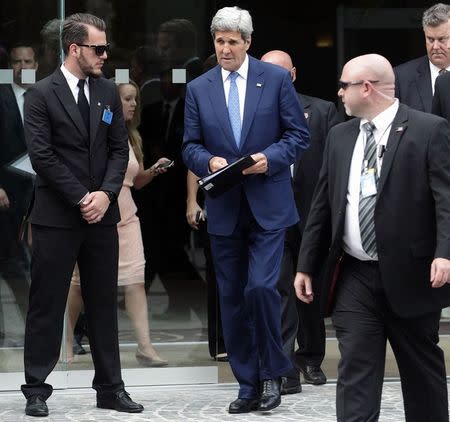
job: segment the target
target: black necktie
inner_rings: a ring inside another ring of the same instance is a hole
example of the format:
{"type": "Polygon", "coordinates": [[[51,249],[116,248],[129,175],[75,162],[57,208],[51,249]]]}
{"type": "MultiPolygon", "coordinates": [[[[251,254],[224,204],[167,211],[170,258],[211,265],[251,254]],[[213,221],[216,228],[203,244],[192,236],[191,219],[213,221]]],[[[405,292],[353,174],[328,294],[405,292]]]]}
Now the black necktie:
{"type": "Polygon", "coordinates": [[[88,133],[89,135],[90,125],[90,107],[84,92],[84,88],[85,80],[81,78],[78,82],[77,86],[79,87],[78,98],[78,107],[88,133]]]}

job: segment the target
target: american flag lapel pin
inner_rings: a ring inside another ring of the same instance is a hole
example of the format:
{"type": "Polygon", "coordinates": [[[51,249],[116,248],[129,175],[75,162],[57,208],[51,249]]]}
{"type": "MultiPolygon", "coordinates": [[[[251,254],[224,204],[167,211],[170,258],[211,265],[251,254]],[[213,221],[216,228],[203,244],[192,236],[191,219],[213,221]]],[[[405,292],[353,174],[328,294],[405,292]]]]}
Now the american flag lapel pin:
{"type": "Polygon", "coordinates": [[[262,86],[262,83],[258,83],[255,85],[259,88],[263,87],[262,86]]]}
{"type": "Polygon", "coordinates": [[[403,126],[400,126],[396,128],[396,132],[402,132],[404,130],[403,126]]]}

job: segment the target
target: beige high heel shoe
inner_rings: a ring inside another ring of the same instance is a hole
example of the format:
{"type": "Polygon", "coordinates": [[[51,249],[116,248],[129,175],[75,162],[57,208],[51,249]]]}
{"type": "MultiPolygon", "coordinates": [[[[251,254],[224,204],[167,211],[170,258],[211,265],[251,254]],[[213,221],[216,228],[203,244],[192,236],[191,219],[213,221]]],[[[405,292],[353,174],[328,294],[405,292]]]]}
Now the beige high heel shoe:
{"type": "Polygon", "coordinates": [[[159,357],[155,352],[155,356],[150,356],[137,349],[136,354],[136,358],[139,364],[143,366],[150,367],[161,367],[166,366],[168,365],[168,361],[159,357]]]}

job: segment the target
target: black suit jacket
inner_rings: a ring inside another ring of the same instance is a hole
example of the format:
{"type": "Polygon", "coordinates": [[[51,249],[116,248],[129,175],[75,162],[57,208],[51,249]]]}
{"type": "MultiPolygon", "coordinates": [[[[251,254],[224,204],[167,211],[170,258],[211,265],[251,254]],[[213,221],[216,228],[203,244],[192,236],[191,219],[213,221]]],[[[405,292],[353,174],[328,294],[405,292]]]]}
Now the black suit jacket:
{"type": "Polygon", "coordinates": [[[442,75],[438,76],[435,83],[435,91],[432,103],[432,113],[440,116],[450,121],[450,72],[447,72],[442,75]]]}
{"type": "MultiPolygon", "coordinates": [[[[429,279],[431,261],[436,257],[450,258],[450,125],[446,120],[430,114],[419,112],[401,104],[392,126],[383,160],[383,165],[379,182],[375,214],[375,227],[381,279],[386,296],[394,312],[403,317],[412,317],[436,311],[450,304],[450,284],[438,289],[432,289],[429,279]]],[[[328,276],[324,278],[324,292],[329,291],[331,275],[341,254],[350,166],[354,147],[359,131],[359,119],[354,119],[331,128],[327,141],[322,168],[304,234],[299,256],[298,271],[314,273],[319,263],[320,235],[327,223],[331,220],[332,242],[327,264],[328,276]]],[[[327,301],[327,293],[321,296],[323,311],[327,301]]]]}
{"type": "Polygon", "coordinates": [[[399,65],[394,68],[395,78],[395,95],[400,102],[420,111],[431,112],[432,96],[433,98],[432,90],[431,77],[428,58],[426,55],[399,65]]]}
{"type": "Polygon", "coordinates": [[[303,232],[321,167],[326,138],[330,129],[335,125],[340,122],[335,105],[333,103],[314,97],[298,94],[299,99],[303,107],[304,113],[310,132],[310,145],[295,165],[293,177],[294,185],[294,196],[300,216],[300,220],[298,224],[301,232],[303,232]]]}
{"type": "Polygon", "coordinates": [[[179,98],[174,109],[167,133],[167,138],[165,138],[166,129],[163,125],[163,100],[146,106],[142,109],[140,131],[143,141],[144,160],[147,167],[163,156],[175,161],[175,166],[159,177],[155,178],[152,182],[134,195],[140,209],[140,214],[147,223],[151,218],[154,225],[152,231],[154,236],[170,236],[174,242],[184,243],[188,240],[189,228],[185,216],[187,191],[186,184],[187,169],[182,160],[181,151],[184,129],[184,98],[179,98]]]}
{"type": "MultiPolygon", "coordinates": [[[[128,136],[123,117],[122,106],[118,91],[114,83],[103,78],[89,78],[90,100],[90,133],[88,134],[77,105],[64,76],[59,68],[52,75],[38,82],[28,90],[25,102],[25,135],[33,168],[37,174],[35,186],[35,199],[31,210],[30,221],[35,224],[53,227],[75,227],[85,223],[81,216],[78,203],[88,191],[107,190],[119,194],[128,162],[128,136]],[[101,119],[105,108],[109,108],[113,114],[111,125],[106,123],[101,119]]],[[[116,201],[110,205],[100,224],[107,225],[115,224],[121,219],[116,201]]]]}

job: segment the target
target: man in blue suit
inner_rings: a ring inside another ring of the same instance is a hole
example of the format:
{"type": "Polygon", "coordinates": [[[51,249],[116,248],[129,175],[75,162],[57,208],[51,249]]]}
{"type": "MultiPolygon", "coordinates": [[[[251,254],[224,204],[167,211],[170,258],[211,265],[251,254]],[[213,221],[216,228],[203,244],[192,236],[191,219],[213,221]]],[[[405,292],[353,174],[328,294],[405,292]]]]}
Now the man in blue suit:
{"type": "Polygon", "coordinates": [[[185,128],[183,146],[183,159],[192,172],[201,177],[213,172],[242,157],[250,154],[256,163],[243,172],[246,176],[244,182],[215,199],[207,198],[208,228],[219,289],[225,343],[232,369],[240,385],[238,399],[230,404],[229,413],[243,413],[255,410],[268,411],[280,405],[280,377],[293,367],[283,352],[280,331],[280,296],[276,289],[283,250],[285,229],[298,221],[290,177],[290,165],[297,161],[302,151],[308,147],[309,136],[306,122],[288,71],[278,66],[262,62],[246,54],[251,42],[252,20],[248,11],[235,7],[226,7],[219,10],[212,20],[211,31],[219,65],[188,84],[185,105],[185,128]]]}

